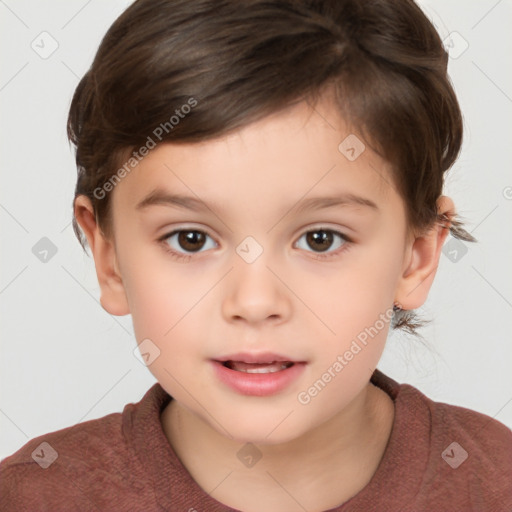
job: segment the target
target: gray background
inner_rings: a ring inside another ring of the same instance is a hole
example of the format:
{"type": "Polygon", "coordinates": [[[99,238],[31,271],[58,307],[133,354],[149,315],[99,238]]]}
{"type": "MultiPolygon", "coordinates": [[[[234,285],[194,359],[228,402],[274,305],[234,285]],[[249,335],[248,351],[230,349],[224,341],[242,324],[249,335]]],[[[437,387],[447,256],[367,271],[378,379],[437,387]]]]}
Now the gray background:
{"type": "MultiPolygon", "coordinates": [[[[126,403],[138,401],[155,380],[133,352],[136,347],[130,317],[113,317],[101,308],[93,260],[84,254],[71,229],[72,202],[76,171],[65,130],[67,112],[74,88],[92,61],[103,34],[130,1],[80,0],[54,1],[0,0],[1,66],[0,70],[1,146],[0,220],[1,224],[0,283],[1,336],[0,457],[5,457],[36,436],[122,410],[126,403]]],[[[466,134],[463,151],[447,180],[445,193],[451,196],[479,244],[456,244],[448,239],[430,297],[420,313],[435,320],[423,332],[430,349],[402,335],[391,335],[379,368],[394,379],[414,385],[430,398],[480,411],[512,427],[512,265],[512,237],[510,222],[512,214],[511,131],[512,106],[511,39],[512,0],[432,0],[419,3],[450,46],[450,72],[464,113],[466,134]]]]}

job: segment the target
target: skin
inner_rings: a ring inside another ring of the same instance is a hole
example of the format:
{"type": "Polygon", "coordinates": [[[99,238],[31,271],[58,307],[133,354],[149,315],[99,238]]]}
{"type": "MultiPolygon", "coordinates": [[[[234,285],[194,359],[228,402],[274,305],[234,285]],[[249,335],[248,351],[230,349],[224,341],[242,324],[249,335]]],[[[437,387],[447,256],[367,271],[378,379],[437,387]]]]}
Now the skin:
{"type": "MultiPolygon", "coordinates": [[[[113,315],[132,315],[137,344],[148,337],[161,353],[148,367],[173,399],[161,415],[163,430],[181,461],[198,484],[220,502],[243,511],[320,511],[335,507],[358,493],[370,481],[385,451],[395,415],[391,398],[368,381],[384,350],[389,322],[309,403],[299,403],[298,394],[310,388],[349,347],[357,335],[398,302],[405,309],[416,309],[425,302],[436,272],[441,249],[448,231],[437,225],[419,235],[408,228],[403,201],[393,186],[389,165],[368,148],[352,163],[337,148],[352,131],[324,96],[312,109],[304,102],[256,122],[229,135],[200,143],[159,145],[113,189],[113,237],[107,240],[96,222],[89,199],[80,195],[75,202],[75,215],[86,236],[95,261],[103,308],[113,315]],[[284,390],[270,397],[246,396],[231,390],[216,378],[209,359],[236,352],[276,352],[307,363],[299,377],[284,390]],[[201,212],[160,204],[138,210],[135,206],[157,187],[201,199],[211,207],[201,212]],[[357,204],[296,212],[300,200],[329,195],[350,192],[374,201],[379,211],[357,204]],[[174,258],[166,247],[187,255],[187,247],[180,246],[176,237],[158,240],[176,229],[202,230],[210,236],[187,260],[174,258]],[[325,253],[314,244],[308,245],[305,233],[321,227],[345,234],[351,242],[335,237],[325,253]],[[235,250],[247,236],[253,237],[264,251],[253,263],[247,263],[235,250]],[[262,456],[256,465],[247,469],[236,454],[248,442],[255,444],[262,456]],[[329,259],[317,258],[328,252],[329,259]]],[[[443,195],[438,202],[439,212],[453,214],[453,201],[443,195]]]]}

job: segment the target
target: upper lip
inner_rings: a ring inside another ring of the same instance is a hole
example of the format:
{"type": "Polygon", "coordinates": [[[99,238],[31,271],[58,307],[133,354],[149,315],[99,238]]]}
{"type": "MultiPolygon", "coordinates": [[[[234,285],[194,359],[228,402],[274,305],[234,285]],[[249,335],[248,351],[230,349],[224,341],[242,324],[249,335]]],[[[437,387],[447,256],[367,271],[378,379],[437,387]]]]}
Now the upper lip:
{"type": "Polygon", "coordinates": [[[220,357],[213,360],[221,362],[231,361],[260,364],[263,363],[268,363],[281,361],[286,362],[302,362],[283,355],[270,352],[250,353],[246,352],[244,353],[238,353],[220,357]]]}

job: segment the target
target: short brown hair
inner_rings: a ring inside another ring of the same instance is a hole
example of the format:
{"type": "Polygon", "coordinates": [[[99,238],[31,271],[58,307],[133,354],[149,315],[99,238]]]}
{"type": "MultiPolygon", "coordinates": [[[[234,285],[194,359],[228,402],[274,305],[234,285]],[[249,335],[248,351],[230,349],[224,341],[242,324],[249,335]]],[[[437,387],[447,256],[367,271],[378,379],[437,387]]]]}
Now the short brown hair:
{"type": "MultiPolygon", "coordinates": [[[[394,183],[406,206],[408,226],[419,231],[440,223],[456,237],[468,241],[476,241],[455,217],[439,217],[436,202],[442,192],[444,173],[452,166],[461,148],[463,129],[461,112],[447,73],[448,57],[438,33],[419,7],[411,0],[136,0],[113,24],[104,37],[90,68],[80,81],[73,96],[68,119],[68,138],[75,145],[78,176],[74,198],[83,193],[91,200],[99,226],[107,237],[111,236],[111,216],[109,195],[99,198],[95,192],[106,184],[135,149],[144,145],[157,126],[167,126],[158,142],[193,142],[216,138],[300,101],[315,101],[328,87],[334,90],[339,111],[369,146],[392,164],[394,183]],[[192,97],[196,105],[170,127],[168,122],[175,110],[189,103],[192,97]]],[[[416,335],[416,327],[423,325],[412,312],[397,310],[393,325],[416,335]]],[[[85,251],[85,240],[74,217],[73,229],[85,251]]]]}

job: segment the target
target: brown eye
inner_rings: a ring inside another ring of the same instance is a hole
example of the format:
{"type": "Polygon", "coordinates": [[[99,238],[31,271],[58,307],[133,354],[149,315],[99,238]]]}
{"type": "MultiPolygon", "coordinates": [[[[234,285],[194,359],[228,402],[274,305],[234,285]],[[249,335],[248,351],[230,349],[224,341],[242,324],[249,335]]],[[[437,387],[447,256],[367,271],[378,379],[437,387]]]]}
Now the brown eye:
{"type": "Polygon", "coordinates": [[[180,231],[178,234],[178,242],[181,248],[187,251],[196,251],[201,249],[205,242],[206,237],[204,233],[197,231],[180,231]]]}
{"type": "Polygon", "coordinates": [[[317,231],[311,231],[306,234],[306,238],[308,245],[312,248],[321,252],[323,252],[330,248],[333,242],[334,238],[332,232],[323,230],[319,230],[317,231]]]}
{"type": "Polygon", "coordinates": [[[297,243],[298,247],[307,251],[317,253],[324,253],[328,251],[328,254],[335,253],[335,250],[345,245],[350,240],[346,236],[339,232],[329,229],[319,229],[321,228],[309,231],[302,235],[297,243]],[[305,243],[301,242],[305,239],[305,243]]]}
{"type": "Polygon", "coordinates": [[[184,230],[177,230],[161,238],[161,240],[165,242],[174,253],[184,254],[198,252],[215,247],[217,245],[208,234],[199,230],[186,229],[184,230]]]}

